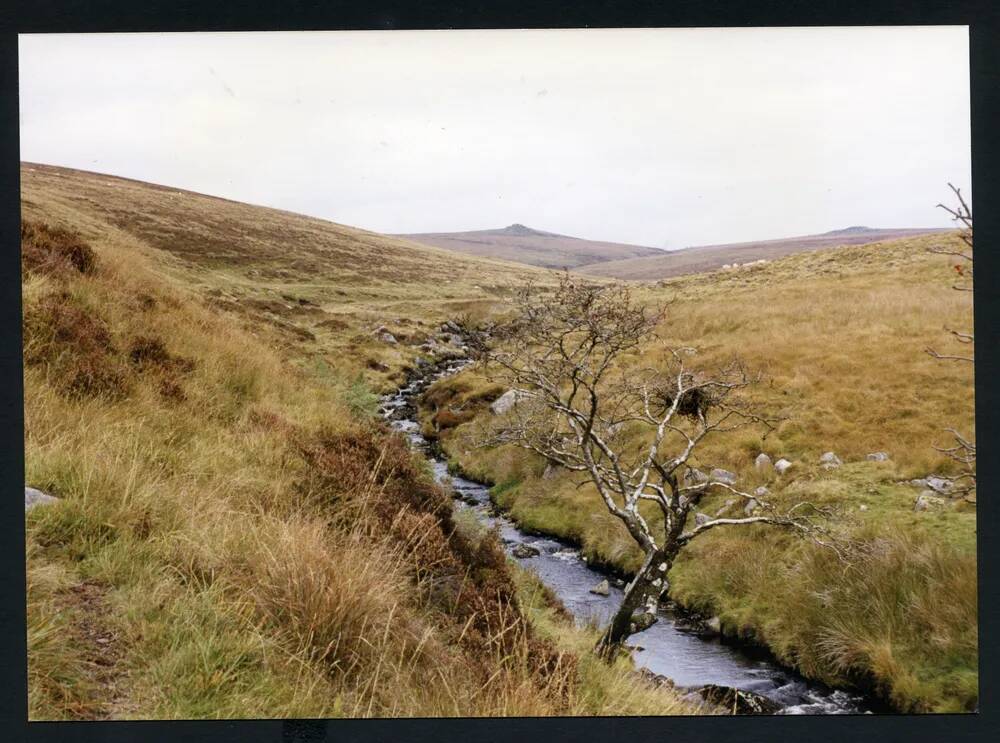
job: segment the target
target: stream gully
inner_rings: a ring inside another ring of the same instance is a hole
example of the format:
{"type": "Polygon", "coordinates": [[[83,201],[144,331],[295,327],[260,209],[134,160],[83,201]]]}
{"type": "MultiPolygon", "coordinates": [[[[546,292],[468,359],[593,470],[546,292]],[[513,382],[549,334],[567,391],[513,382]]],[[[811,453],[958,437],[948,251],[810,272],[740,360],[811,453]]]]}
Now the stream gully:
{"type": "MultiPolygon", "coordinates": [[[[671,679],[677,687],[697,688],[709,684],[735,688],[764,696],[781,706],[778,714],[858,714],[886,710],[877,702],[857,694],[830,688],[804,678],[792,670],[782,667],[764,650],[729,644],[717,637],[705,637],[686,627],[672,613],[660,610],[657,623],[630,638],[629,643],[644,649],[633,653],[636,666],[671,679]]],[[[488,527],[498,526],[505,550],[509,553],[519,544],[527,544],[539,551],[539,555],[519,560],[520,564],[534,571],[557,596],[580,624],[595,621],[601,626],[609,619],[622,599],[622,589],[612,585],[608,597],[591,594],[589,590],[607,576],[588,565],[575,547],[554,538],[527,535],[492,506],[487,487],[458,476],[450,476],[455,508],[471,510],[479,521],[488,527]]],[[[443,366],[427,367],[427,373],[416,377],[395,393],[382,399],[381,412],[394,428],[407,435],[412,445],[429,459],[438,480],[448,478],[447,464],[420,433],[416,413],[416,399],[434,381],[458,371],[470,362],[460,359],[443,366]]]]}

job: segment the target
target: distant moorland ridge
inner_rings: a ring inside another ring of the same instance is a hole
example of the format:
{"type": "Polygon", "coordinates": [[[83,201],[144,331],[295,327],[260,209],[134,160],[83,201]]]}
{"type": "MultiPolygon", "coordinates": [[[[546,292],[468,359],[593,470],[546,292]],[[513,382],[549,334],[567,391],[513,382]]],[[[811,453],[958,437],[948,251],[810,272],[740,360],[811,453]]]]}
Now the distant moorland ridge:
{"type": "Polygon", "coordinates": [[[859,245],[938,232],[947,232],[949,228],[872,228],[861,226],[851,226],[819,234],[768,240],[699,246],[668,252],[662,251],[655,255],[599,263],[579,268],[582,273],[612,278],[639,280],[655,280],[719,269],[728,264],[741,264],[761,260],[770,260],[801,252],[847,245],[859,245]]]}
{"type": "Polygon", "coordinates": [[[503,228],[464,232],[408,234],[397,236],[416,242],[461,253],[483,257],[513,261],[546,268],[559,269],[573,269],[591,264],[657,256],[664,252],[657,248],[628,244],[589,240],[538,230],[516,223],[503,228]]]}

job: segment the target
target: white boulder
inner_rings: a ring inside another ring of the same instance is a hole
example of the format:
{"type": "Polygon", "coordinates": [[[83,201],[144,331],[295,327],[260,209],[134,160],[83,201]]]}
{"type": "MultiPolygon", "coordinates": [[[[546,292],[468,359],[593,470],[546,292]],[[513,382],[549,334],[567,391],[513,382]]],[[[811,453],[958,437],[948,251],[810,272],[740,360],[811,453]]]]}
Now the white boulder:
{"type": "Polygon", "coordinates": [[[59,499],[34,488],[25,486],[25,512],[37,506],[46,505],[58,502],[59,499]]]}
{"type": "Polygon", "coordinates": [[[602,596],[609,596],[610,592],[610,586],[608,580],[604,580],[599,583],[593,587],[589,589],[590,593],[602,596]]]}
{"type": "Polygon", "coordinates": [[[517,390],[508,390],[490,405],[491,412],[496,415],[503,415],[510,411],[522,398],[522,394],[517,390]]]}
{"type": "Polygon", "coordinates": [[[773,464],[771,458],[765,453],[760,453],[755,460],[755,467],[759,473],[769,473],[773,468],[773,464]]]}
{"type": "Polygon", "coordinates": [[[928,490],[922,492],[917,498],[914,505],[914,511],[925,511],[929,509],[942,506],[946,502],[942,498],[935,495],[934,491],[928,490]]]}
{"type": "Polygon", "coordinates": [[[829,469],[840,467],[843,463],[841,459],[832,451],[828,451],[821,455],[820,462],[824,468],[829,469]]]}
{"type": "Polygon", "coordinates": [[[727,470],[719,468],[714,468],[711,472],[711,480],[728,485],[734,485],[737,480],[736,474],[727,470]]]}
{"type": "Polygon", "coordinates": [[[709,478],[705,473],[698,469],[693,467],[688,467],[683,478],[685,484],[689,486],[708,482],[709,478]]]}
{"type": "Polygon", "coordinates": [[[950,480],[936,476],[929,476],[926,480],[927,487],[939,494],[947,494],[953,489],[954,483],[950,480]]]}

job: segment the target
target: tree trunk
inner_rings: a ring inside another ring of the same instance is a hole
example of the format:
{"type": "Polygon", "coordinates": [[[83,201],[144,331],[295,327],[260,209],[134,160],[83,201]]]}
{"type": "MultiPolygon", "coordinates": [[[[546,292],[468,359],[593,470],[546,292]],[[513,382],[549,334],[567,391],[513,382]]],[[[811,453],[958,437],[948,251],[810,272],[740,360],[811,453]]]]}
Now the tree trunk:
{"type": "Polygon", "coordinates": [[[658,598],[663,588],[667,570],[660,570],[660,565],[666,565],[669,570],[669,562],[662,551],[658,550],[648,553],[646,559],[633,580],[626,588],[622,603],[598,643],[596,650],[599,655],[609,661],[613,660],[618,649],[631,633],[630,627],[633,615],[645,605],[648,596],[658,598]]]}

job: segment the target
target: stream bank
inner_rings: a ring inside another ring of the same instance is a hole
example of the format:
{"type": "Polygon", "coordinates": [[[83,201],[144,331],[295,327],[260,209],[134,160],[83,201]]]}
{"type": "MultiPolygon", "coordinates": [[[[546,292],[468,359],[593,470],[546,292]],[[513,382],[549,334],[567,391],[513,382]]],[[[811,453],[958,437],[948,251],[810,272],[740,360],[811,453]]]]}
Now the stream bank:
{"type": "MultiPolygon", "coordinates": [[[[855,714],[892,711],[873,697],[851,691],[829,688],[780,665],[766,649],[714,635],[708,636],[694,616],[668,604],[658,612],[656,624],[632,636],[630,643],[638,648],[632,655],[638,669],[647,675],[693,691],[714,702],[742,698],[756,701],[765,713],[792,714],[855,714]]],[[[535,573],[551,589],[579,624],[607,622],[622,598],[621,576],[603,566],[589,564],[574,544],[562,539],[526,532],[499,511],[491,499],[487,485],[449,472],[449,464],[435,443],[429,442],[420,432],[417,413],[417,399],[435,380],[456,373],[471,362],[467,359],[452,359],[419,367],[396,393],[383,398],[381,412],[394,428],[407,435],[412,446],[426,456],[438,480],[450,479],[457,509],[468,509],[485,526],[498,529],[506,551],[535,573]],[[606,595],[591,592],[594,587],[609,577],[606,595]]],[[[742,705],[738,711],[755,713],[742,705]]]]}

